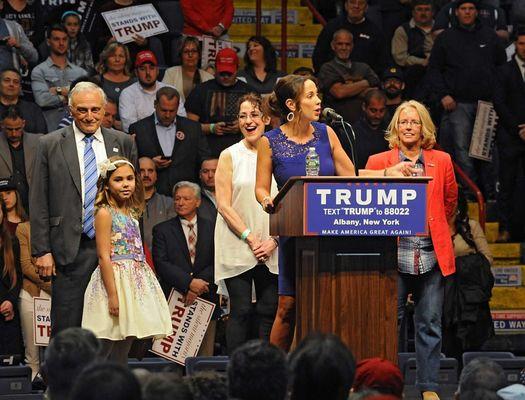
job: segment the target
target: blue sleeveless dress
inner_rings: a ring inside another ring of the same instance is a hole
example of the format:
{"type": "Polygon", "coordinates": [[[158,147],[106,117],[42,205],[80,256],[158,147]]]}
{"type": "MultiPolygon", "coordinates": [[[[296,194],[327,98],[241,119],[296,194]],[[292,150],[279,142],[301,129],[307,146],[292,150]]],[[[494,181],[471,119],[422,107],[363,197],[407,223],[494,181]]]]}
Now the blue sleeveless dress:
{"type": "MultiPolygon", "coordinates": [[[[277,128],[267,132],[264,134],[269,141],[270,147],[272,151],[272,157],[273,175],[280,190],[291,176],[306,176],[306,156],[310,147],[315,147],[317,153],[320,159],[320,171],[319,175],[326,176],[331,176],[335,175],[335,169],[326,125],[318,122],[311,122],[314,129],[313,138],[306,143],[300,144],[288,139],[281,129],[277,128]]],[[[294,242],[291,238],[281,237],[279,241],[279,268],[278,291],[279,295],[295,296],[295,246],[294,242]]]]}

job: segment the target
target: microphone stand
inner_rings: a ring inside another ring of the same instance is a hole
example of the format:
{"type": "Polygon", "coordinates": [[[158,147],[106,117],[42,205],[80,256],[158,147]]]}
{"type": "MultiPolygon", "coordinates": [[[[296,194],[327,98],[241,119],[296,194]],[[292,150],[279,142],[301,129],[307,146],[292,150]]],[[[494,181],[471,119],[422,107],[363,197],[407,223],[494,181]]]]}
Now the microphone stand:
{"type": "Polygon", "coordinates": [[[354,145],[355,139],[355,133],[351,124],[347,122],[341,117],[340,119],[333,119],[332,122],[334,124],[339,124],[343,131],[350,146],[350,157],[353,164],[354,165],[355,175],[358,176],[357,159],[355,152],[354,145]],[[347,127],[350,129],[354,142],[351,139],[349,133],[348,135],[347,127]]]}

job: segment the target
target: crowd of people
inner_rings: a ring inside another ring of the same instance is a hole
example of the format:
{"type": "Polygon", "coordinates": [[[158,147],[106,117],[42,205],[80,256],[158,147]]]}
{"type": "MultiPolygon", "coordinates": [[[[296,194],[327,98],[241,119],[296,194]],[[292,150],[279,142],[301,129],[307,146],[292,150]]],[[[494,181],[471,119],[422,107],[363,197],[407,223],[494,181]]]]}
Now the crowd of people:
{"type": "MultiPolygon", "coordinates": [[[[438,399],[438,373],[442,341],[455,357],[466,349],[479,348],[493,333],[488,307],[491,255],[480,227],[466,215],[465,193],[459,198],[452,160],[480,187],[486,198],[499,201],[500,241],[509,241],[519,162],[524,162],[525,121],[522,98],[525,59],[525,35],[516,16],[511,36],[503,10],[486,0],[455,0],[446,5],[430,0],[394,1],[391,8],[363,0],[343,0],[341,14],[328,22],[318,37],[312,59],[314,70],[303,66],[290,75],[277,69],[277,52],[267,37],[249,37],[242,63],[234,47],[218,50],[213,65],[201,65],[201,40],[204,35],[226,40],[233,18],[233,1],[179,0],[184,20],[182,35],[173,32],[147,38],[137,35],[128,45],[116,42],[100,13],[144,3],[136,0],[110,0],[86,4],[0,0],[0,161],[1,247],[2,274],[0,289],[0,354],[22,354],[36,377],[42,361],[34,341],[32,302],[34,297],[52,298],[52,336],[56,339],[73,327],[86,327],[101,340],[100,349],[84,348],[123,365],[134,340],[169,336],[172,328],[166,299],[172,288],[181,293],[187,306],[199,296],[217,305],[199,348],[199,355],[214,355],[222,295],[230,300],[225,332],[225,351],[234,360],[238,350],[261,352],[261,343],[250,350],[244,344],[254,336],[289,352],[293,339],[295,320],[295,239],[269,236],[269,213],[274,212],[273,198],[289,177],[305,175],[306,154],[314,147],[320,158],[319,176],[411,176],[418,172],[430,176],[427,220],[430,236],[400,238],[398,256],[399,281],[398,318],[401,326],[409,296],[415,305],[417,384],[425,399],[438,399]],[[476,328],[447,324],[447,278],[469,270],[477,253],[482,257],[485,286],[476,328]],[[468,153],[479,100],[492,102],[499,118],[492,162],[472,158],[468,153]],[[354,138],[320,121],[322,106],[331,107],[353,126],[354,138]],[[504,49],[512,43],[515,54],[504,49]]],[[[290,360],[291,370],[322,356],[316,346],[342,347],[334,337],[300,344],[290,360]]],[[[320,386],[337,377],[325,372],[321,377],[298,376],[302,387],[291,391],[293,398],[315,398],[306,383],[318,382],[320,386]]],[[[74,398],[81,398],[105,371],[94,365],[74,398]]],[[[347,349],[338,348],[339,356],[348,360],[344,380],[353,377],[354,361],[347,349]]],[[[186,387],[189,394],[196,382],[165,382],[166,390],[186,387]]],[[[333,384],[334,398],[350,389],[353,380],[333,384]]],[[[153,1],[167,21],[175,17],[153,1]]],[[[285,363],[284,356],[274,349],[275,357],[285,363]]],[[[124,368],[120,379],[131,379],[124,368]]],[[[251,398],[230,391],[234,398],[251,398]]]]}

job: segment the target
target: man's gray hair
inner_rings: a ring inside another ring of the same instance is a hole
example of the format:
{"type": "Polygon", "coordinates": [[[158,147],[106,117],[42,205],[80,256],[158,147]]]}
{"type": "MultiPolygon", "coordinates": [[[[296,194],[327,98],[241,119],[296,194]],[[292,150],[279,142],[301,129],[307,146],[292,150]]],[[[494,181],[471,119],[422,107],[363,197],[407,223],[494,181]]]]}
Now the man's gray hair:
{"type": "Polygon", "coordinates": [[[353,42],[353,34],[348,29],[344,28],[339,28],[341,29],[336,30],[333,35],[332,38],[332,42],[335,41],[338,36],[342,34],[346,34],[350,36],[352,39],[353,42]]]}
{"type": "Polygon", "coordinates": [[[494,361],[487,358],[475,358],[465,366],[464,366],[459,379],[458,391],[460,398],[462,393],[474,390],[475,389],[482,389],[490,391],[494,393],[498,390],[506,386],[506,377],[502,368],[499,364],[494,361]]]}
{"type": "Polygon", "coordinates": [[[176,191],[181,188],[185,188],[185,187],[193,189],[196,198],[200,200],[201,198],[201,191],[200,186],[195,183],[188,181],[180,181],[174,185],[172,193],[174,198],[175,197],[176,191]]]}
{"type": "Polygon", "coordinates": [[[105,93],[102,88],[94,83],[90,82],[78,82],[69,93],[68,103],[71,108],[73,105],[73,97],[78,93],[89,91],[94,91],[98,92],[101,96],[103,101],[104,106],[107,102],[107,97],[105,93]]]}

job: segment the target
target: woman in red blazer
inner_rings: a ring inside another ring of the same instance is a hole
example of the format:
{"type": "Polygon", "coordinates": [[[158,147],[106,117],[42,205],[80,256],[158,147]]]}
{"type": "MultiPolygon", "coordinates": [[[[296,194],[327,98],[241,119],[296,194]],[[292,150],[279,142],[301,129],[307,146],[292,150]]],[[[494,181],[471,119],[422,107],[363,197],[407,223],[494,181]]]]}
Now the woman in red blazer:
{"type": "Polygon", "coordinates": [[[429,236],[399,238],[398,257],[399,280],[398,285],[398,322],[403,319],[407,297],[411,292],[415,303],[415,312],[414,319],[416,335],[415,344],[416,351],[417,377],[416,385],[425,400],[440,399],[437,395],[441,345],[441,319],[444,291],[444,277],[455,273],[455,260],[448,222],[455,213],[457,201],[457,186],[450,156],[446,153],[432,149],[435,143],[435,127],[427,110],[421,103],[412,100],[403,103],[398,107],[388,128],[387,137],[391,150],[371,156],[366,165],[367,169],[385,169],[402,161],[409,161],[420,166],[424,175],[432,177],[427,190],[427,222],[429,230],[429,236]]]}

